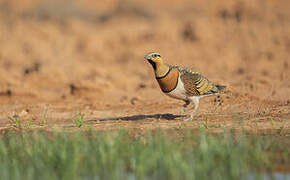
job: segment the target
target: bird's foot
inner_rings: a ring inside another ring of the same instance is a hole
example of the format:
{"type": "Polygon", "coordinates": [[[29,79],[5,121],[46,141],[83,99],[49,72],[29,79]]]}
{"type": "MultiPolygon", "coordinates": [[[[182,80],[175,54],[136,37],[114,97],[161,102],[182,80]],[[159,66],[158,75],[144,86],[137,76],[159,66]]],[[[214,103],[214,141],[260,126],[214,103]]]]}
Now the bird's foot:
{"type": "Polygon", "coordinates": [[[180,115],[184,115],[186,111],[186,108],[182,107],[181,109],[180,107],[179,114],[180,115]]]}
{"type": "Polygon", "coordinates": [[[187,122],[191,122],[192,120],[192,118],[190,117],[188,117],[182,121],[187,122]]]}
{"type": "Polygon", "coordinates": [[[193,110],[191,110],[188,116],[184,121],[192,121],[196,114],[197,110],[196,106],[193,110]]]}
{"type": "Polygon", "coordinates": [[[193,121],[194,115],[192,114],[188,115],[184,120],[186,122],[193,121]]]}

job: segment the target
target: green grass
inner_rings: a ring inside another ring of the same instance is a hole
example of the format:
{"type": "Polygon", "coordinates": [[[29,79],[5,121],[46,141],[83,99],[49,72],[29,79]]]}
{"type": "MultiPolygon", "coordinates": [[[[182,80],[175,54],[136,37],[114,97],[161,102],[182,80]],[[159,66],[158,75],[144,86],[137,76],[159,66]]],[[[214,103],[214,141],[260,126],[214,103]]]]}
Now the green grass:
{"type": "Polygon", "coordinates": [[[47,122],[47,119],[48,107],[46,107],[45,110],[42,120],[42,125],[45,126],[46,126],[47,122]]]}
{"type": "Polygon", "coordinates": [[[17,128],[21,128],[21,123],[18,115],[16,114],[14,115],[11,117],[12,116],[8,116],[8,118],[10,121],[11,125],[17,128]]]}
{"type": "Polygon", "coordinates": [[[74,122],[76,127],[82,127],[83,125],[83,121],[85,116],[86,115],[79,112],[77,112],[74,117],[74,122]]]}
{"type": "Polygon", "coordinates": [[[206,179],[240,179],[247,176],[250,173],[258,174],[269,170],[275,162],[282,163],[289,163],[289,149],[284,142],[280,144],[272,137],[257,137],[245,135],[234,135],[230,133],[225,133],[218,135],[211,135],[202,131],[193,134],[189,131],[184,132],[183,135],[171,136],[160,131],[137,136],[129,136],[126,131],[112,132],[105,132],[87,131],[89,132],[61,133],[44,134],[43,132],[21,133],[6,133],[0,139],[0,169],[1,179],[133,179],[206,179]],[[275,158],[277,154],[281,155],[279,159],[275,158]]]}
{"type": "Polygon", "coordinates": [[[209,128],[208,121],[208,117],[205,118],[204,128],[208,129],[209,128]]]}

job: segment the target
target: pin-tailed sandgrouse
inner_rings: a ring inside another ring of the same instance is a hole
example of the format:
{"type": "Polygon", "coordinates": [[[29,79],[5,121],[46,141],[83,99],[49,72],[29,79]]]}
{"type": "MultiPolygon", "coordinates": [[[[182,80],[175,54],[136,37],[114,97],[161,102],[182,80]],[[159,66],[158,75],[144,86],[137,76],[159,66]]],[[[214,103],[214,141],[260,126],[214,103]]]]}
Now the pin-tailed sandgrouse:
{"type": "Polygon", "coordinates": [[[179,99],[184,101],[185,103],[183,107],[185,108],[191,103],[193,103],[194,107],[190,114],[190,119],[192,119],[194,114],[197,110],[199,105],[199,99],[206,96],[216,95],[223,90],[227,86],[216,85],[203,76],[199,73],[191,69],[183,67],[169,65],[164,63],[159,53],[151,52],[146,55],[145,57],[153,67],[155,74],[155,76],[162,91],[167,95],[174,98],[179,99]]]}

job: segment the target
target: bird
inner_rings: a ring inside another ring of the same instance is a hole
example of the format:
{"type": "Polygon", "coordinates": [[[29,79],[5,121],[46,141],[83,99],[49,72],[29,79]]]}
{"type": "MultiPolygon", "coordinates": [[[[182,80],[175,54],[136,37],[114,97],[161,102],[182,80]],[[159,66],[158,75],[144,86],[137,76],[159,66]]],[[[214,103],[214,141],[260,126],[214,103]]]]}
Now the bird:
{"type": "Polygon", "coordinates": [[[199,106],[199,102],[200,98],[206,97],[208,96],[217,95],[224,90],[227,86],[219,85],[215,84],[209,80],[204,76],[198,72],[192,69],[185,67],[174,65],[169,65],[164,62],[159,53],[155,52],[149,52],[144,58],[152,65],[155,75],[155,77],[163,93],[173,98],[181,100],[185,102],[182,109],[185,110],[190,103],[193,107],[189,114],[189,118],[185,120],[192,120],[199,106]]]}

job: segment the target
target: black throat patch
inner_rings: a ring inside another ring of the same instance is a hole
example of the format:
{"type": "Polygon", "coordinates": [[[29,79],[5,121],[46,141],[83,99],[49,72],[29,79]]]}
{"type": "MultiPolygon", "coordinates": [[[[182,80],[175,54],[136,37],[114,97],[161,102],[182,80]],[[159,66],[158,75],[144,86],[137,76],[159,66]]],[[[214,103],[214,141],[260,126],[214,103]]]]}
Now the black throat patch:
{"type": "Polygon", "coordinates": [[[154,61],[150,60],[148,60],[149,62],[152,66],[155,71],[156,69],[156,63],[154,61]]]}

